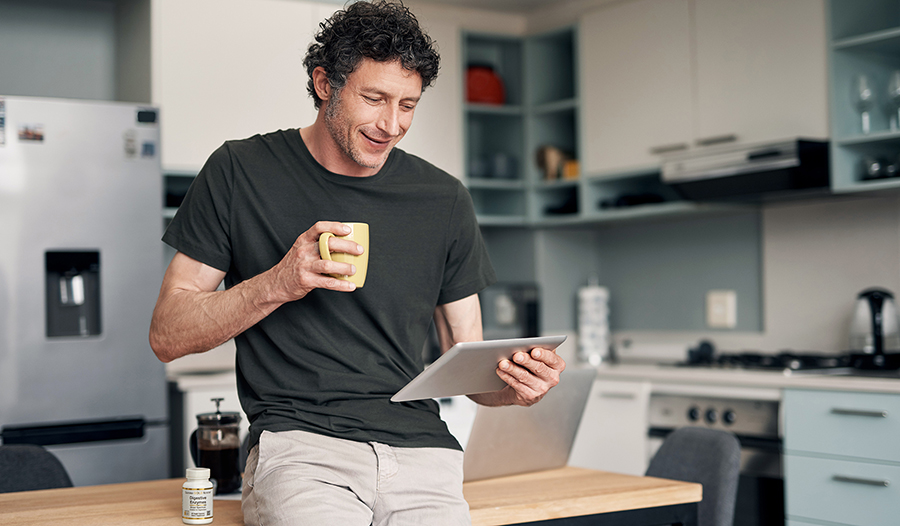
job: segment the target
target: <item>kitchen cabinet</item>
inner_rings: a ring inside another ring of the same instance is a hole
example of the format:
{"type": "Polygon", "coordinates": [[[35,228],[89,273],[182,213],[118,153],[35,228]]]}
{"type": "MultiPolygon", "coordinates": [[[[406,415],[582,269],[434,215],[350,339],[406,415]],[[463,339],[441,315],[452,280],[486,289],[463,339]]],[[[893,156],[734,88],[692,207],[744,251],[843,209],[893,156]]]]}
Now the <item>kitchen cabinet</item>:
{"type": "MultiPolygon", "coordinates": [[[[618,95],[594,90],[575,65],[593,63],[595,55],[602,55],[607,46],[592,37],[604,35],[606,28],[586,39],[579,36],[580,28],[567,28],[544,34],[525,37],[464,33],[464,68],[471,64],[488,65],[503,79],[507,100],[502,104],[464,103],[466,184],[472,196],[480,224],[484,226],[554,226],[593,222],[606,222],[727,208],[720,205],[700,205],[681,201],[674,191],[660,182],[657,166],[631,169],[604,177],[592,177],[586,168],[592,161],[614,157],[615,152],[628,150],[636,135],[649,126],[635,126],[627,133],[597,125],[597,119],[591,120],[581,104],[596,105],[600,99],[611,102],[610,108],[622,108],[621,100],[633,87],[628,84],[618,95]],[[538,165],[535,154],[542,146],[554,146],[580,162],[578,177],[548,179],[538,165]],[[621,206],[623,196],[639,196],[654,193],[665,202],[649,206],[621,206]],[[587,102],[578,94],[585,89],[592,95],[587,102]],[[593,58],[585,61],[577,60],[584,53],[593,58]],[[588,144],[582,145],[583,137],[591,137],[588,144]]],[[[627,45],[614,52],[624,66],[628,61],[627,45]]],[[[667,12],[648,33],[653,34],[667,26],[667,12]]],[[[610,89],[621,89],[618,80],[602,76],[596,80],[608,83],[610,89]]],[[[671,105],[667,98],[659,103],[660,113],[671,105]]],[[[667,141],[670,137],[663,133],[658,140],[667,141]]],[[[624,170],[628,162],[618,165],[624,170]]],[[[673,74],[681,68],[673,67],[673,74]]]]}
{"type": "Polygon", "coordinates": [[[900,512],[900,451],[896,439],[900,431],[900,396],[893,394],[785,389],[783,403],[785,427],[785,453],[784,457],[786,510],[788,518],[801,524],[806,522],[866,526],[895,524],[900,512]]]}
{"type": "Polygon", "coordinates": [[[569,465],[579,467],[636,475],[642,475],[646,472],[648,453],[647,419],[650,391],[650,382],[610,380],[603,378],[595,380],[580,423],[569,459],[569,465]]]}
{"type": "Polygon", "coordinates": [[[825,10],[823,0],[692,0],[694,4],[693,16],[695,48],[696,117],[695,144],[733,136],[741,143],[754,143],[796,137],[823,138],[828,136],[825,10]]]}
{"type": "Polygon", "coordinates": [[[307,75],[301,61],[319,23],[337,9],[339,5],[300,1],[262,0],[153,0],[151,6],[152,102],[160,106],[163,121],[161,151],[163,172],[195,175],[210,154],[226,140],[248,137],[257,133],[300,126],[314,121],[316,113],[306,91],[307,75]]]}
{"type": "Polygon", "coordinates": [[[752,143],[796,136],[827,137],[826,73],[824,8],[820,0],[634,0],[597,9],[583,17],[579,26],[583,103],[582,134],[585,139],[585,173],[601,175],[658,167],[660,154],[734,141],[752,143]]]}
{"type": "Polygon", "coordinates": [[[583,95],[581,124],[584,141],[583,167],[586,174],[605,174],[644,168],[650,171],[658,168],[660,152],[687,150],[691,133],[692,103],[689,0],[632,0],[596,10],[583,16],[579,25],[580,84],[583,95]]]}
{"type": "Polygon", "coordinates": [[[831,168],[832,188],[839,192],[849,192],[886,189],[900,187],[900,131],[898,119],[898,106],[900,99],[891,99],[889,88],[892,74],[900,69],[900,3],[896,0],[831,0],[828,5],[830,15],[828,41],[831,129],[831,168]],[[860,101],[860,78],[865,79],[869,93],[869,103],[860,101]],[[863,128],[863,112],[867,115],[868,131],[863,128]]]}

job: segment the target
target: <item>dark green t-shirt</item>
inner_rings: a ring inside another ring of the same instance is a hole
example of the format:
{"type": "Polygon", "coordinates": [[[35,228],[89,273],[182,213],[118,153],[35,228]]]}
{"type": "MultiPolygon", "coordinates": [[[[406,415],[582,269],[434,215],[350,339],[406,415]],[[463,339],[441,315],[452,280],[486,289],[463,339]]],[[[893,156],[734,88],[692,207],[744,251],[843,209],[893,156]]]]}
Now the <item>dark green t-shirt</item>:
{"type": "Polygon", "coordinates": [[[213,153],[197,177],[162,240],[195,260],[225,272],[227,288],[270,269],[282,259],[297,238],[319,220],[368,223],[370,227],[369,267],[364,287],[351,293],[316,289],[300,300],[286,304],[234,339],[237,347],[236,370],[240,401],[251,423],[251,446],[263,431],[301,430],[358,441],[375,441],[401,447],[460,447],[439,417],[437,404],[431,400],[394,404],[388,399],[423,369],[422,351],[434,307],[472,295],[495,281],[468,192],[457,179],[418,158],[395,148],[377,175],[360,178],[339,175],[325,170],[310,154],[296,129],[227,142],[213,153]]]}

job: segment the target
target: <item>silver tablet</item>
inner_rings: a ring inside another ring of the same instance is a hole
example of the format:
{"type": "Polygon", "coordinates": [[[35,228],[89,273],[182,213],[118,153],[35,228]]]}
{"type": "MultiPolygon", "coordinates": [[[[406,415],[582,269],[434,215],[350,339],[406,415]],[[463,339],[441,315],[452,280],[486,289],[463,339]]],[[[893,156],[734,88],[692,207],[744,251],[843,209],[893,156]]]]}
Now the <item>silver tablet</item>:
{"type": "Polygon", "coordinates": [[[527,352],[537,347],[553,350],[566,340],[565,335],[543,337],[519,338],[473,342],[461,342],[456,344],[394,395],[390,401],[399,402],[432,398],[439,398],[496,391],[501,389],[507,385],[496,373],[497,364],[504,359],[511,359],[514,353],[520,351],[527,352]]]}

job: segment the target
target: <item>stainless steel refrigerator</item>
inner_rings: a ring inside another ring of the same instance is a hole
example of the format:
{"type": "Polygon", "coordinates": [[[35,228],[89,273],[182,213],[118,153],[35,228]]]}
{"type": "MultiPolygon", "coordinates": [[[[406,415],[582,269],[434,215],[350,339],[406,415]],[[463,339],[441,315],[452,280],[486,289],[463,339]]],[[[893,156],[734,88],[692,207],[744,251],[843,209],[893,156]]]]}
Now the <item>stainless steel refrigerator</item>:
{"type": "Polygon", "coordinates": [[[0,96],[0,428],[3,443],[35,443],[44,445],[59,457],[77,486],[168,477],[168,431],[164,366],[154,356],[148,344],[149,323],[163,272],[161,200],[162,184],[159,151],[159,114],[155,108],[124,103],[0,96]]]}

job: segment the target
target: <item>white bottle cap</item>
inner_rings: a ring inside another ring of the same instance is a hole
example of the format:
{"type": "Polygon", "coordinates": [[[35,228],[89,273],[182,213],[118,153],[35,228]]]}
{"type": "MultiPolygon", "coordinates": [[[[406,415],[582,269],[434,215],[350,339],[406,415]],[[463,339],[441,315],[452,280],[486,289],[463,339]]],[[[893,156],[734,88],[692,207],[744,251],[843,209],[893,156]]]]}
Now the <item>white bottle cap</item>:
{"type": "Polygon", "coordinates": [[[186,468],[186,478],[189,480],[204,480],[209,479],[210,475],[210,468],[186,468]]]}

